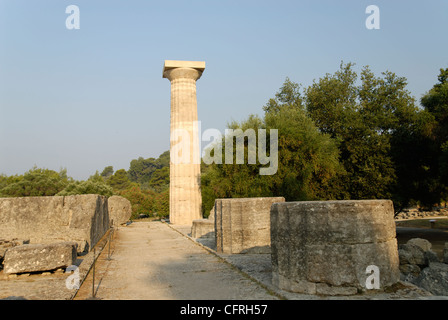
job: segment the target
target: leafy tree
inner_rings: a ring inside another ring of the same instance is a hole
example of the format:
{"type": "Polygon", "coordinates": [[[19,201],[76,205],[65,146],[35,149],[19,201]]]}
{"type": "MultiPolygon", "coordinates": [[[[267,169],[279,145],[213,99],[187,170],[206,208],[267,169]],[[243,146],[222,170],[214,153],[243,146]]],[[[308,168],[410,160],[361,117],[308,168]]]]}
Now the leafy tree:
{"type": "Polygon", "coordinates": [[[113,175],[108,178],[106,182],[109,185],[116,191],[124,190],[131,187],[133,185],[132,184],[128,177],[126,170],[122,169],[116,171],[113,175]]]}
{"type": "Polygon", "coordinates": [[[164,191],[156,194],[155,198],[154,211],[154,215],[156,215],[161,218],[169,216],[169,189],[168,189],[164,191]]]}
{"type": "Polygon", "coordinates": [[[16,197],[39,196],[53,196],[64,189],[71,180],[67,176],[66,169],[62,169],[58,172],[51,170],[34,167],[22,176],[17,176],[9,179],[9,183],[0,190],[0,194],[7,197],[16,197]]]}
{"type": "Polygon", "coordinates": [[[114,193],[112,187],[111,187],[103,182],[90,180],[85,181],[74,181],[69,183],[62,191],[57,194],[59,196],[65,196],[85,194],[97,194],[107,196],[112,196],[114,193]]]}
{"type": "Polygon", "coordinates": [[[101,174],[101,178],[102,177],[106,179],[113,175],[114,173],[114,171],[113,166],[108,166],[104,168],[101,174]]]}
{"type": "Polygon", "coordinates": [[[441,69],[438,78],[439,83],[436,84],[422,97],[421,102],[426,112],[428,112],[432,118],[430,130],[426,144],[428,157],[425,166],[427,175],[426,178],[430,181],[428,190],[434,196],[426,202],[438,203],[442,199],[446,200],[448,197],[448,68],[441,69]]]}
{"type": "Polygon", "coordinates": [[[169,163],[170,159],[168,150],[160,155],[158,159],[152,158],[145,159],[142,157],[137,158],[139,159],[135,159],[130,162],[130,167],[128,172],[130,180],[133,182],[139,183],[141,186],[146,188],[149,187],[149,182],[156,171],[165,167],[169,167],[169,163]]]}
{"type": "Polygon", "coordinates": [[[138,214],[143,214],[152,215],[154,208],[155,199],[156,193],[150,190],[142,190],[137,184],[133,184],[130,188],[123,190],[119,191],[118,194],[123,197],[127,199],[131,202],[132,209],[132,213],[131,218],[135,219],[140,215],[138,214]]]}
{"type": "Polygon", "coordinates": [[[168,166],[166,166],[159,169],[158,169],[152,174],[151,179],[148,184],[149,184],[150,189],[151,188],[157,192],[161,192],[169,188],[169,186],[170,170],[168,166]]]}
{"type": "Polygon", "coordinates": [[[406,79],[389,72],[384,72],[382,77],[376,77],[368,67],[364,67],[361,73],[361,84],[357,85],[357,74],[353,70],[353,64],[341,65],[340,69],[333,75],[327,75],[306,89],[306,109],[321,131],[329,134],[340,142],[340,160],[347,174],[338,177],[338,184],[346,190],[341,190],[344,196],[352,199],[389,198],[396,200],[405,200],[402,193],[399,198],[396,192],[400,190],[400,178],[396,174],[402,174],[403,170],[397,171],[399,166],[406,160],[401,158],[397,151],[401,145],[400,138],[410,133],[423,118],[415,104],[415,101],[406,89],[406,79]]]}
{"type": "MultiPolygon", "coordinates": [[[[248,129],[252,129],[256,132],[260,129],[266,129],[267,141],[270,141],[269,134],[271,129],[278,129],[278,171],[273,175],[260,175],[261,164],[247,164],[241,165],[235,164],[235,155],[233,164],[218,164],[214,163],[208,166],[203,164],[202,168],[203,174],[201,178],[203,201],[203,211],[204,215],[208,214],[213,205],[215,198],[224,197],[242,197],[283,196],[289,201],[321,199],[327,199],[333,197],[328,187],[332,177],[342,170],[338,160],[339,153],[336,142],[327,134],[321,133],[314,123],[305,112],[300,95],[296,90],[297,86],[296,87],[288,78],[274,99],[270,99],[265,109],[265,115],[263,119],[256,116],[250,116],[247,120],[240,123],[234,122],[228,126],[232,129],[240,129],[244,132],[248,129]]],[[[245,141],[245,160],[249,154],[248,143],[245,141]]],[[[267,150],[271,149],[268,142],[267,150]]],[[[236,147],[234,143],[234,155],[236,147]]]]}

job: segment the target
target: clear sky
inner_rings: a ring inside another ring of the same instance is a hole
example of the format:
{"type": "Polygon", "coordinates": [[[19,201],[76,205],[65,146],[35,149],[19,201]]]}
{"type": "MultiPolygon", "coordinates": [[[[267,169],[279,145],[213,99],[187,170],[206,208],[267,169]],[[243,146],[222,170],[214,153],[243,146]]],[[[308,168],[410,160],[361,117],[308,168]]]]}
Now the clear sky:
{"type": "Polygon", "coordinates": [[[307,1],[197,0],[158,1],[142,0],[0,0],[0,172],[8,175],[24,173],[34,166],[56,170],[67,167],[68,175],[82,180],[110,165],[116,170],[129,168],[129,162],[139,157],[157,157],[169,148],[170,82],[162,77],[163,60],[197,60],[206,62],[206,70],[197,85],[199,119],[203,129],[216,128],[223,132],[229,121],[246,119],[249,114],[263,114],[262,107],[275,93],[287,77],[305,87],[326,74],[337,71],[341,61],[355,63],[358,72],[367,64],[376,75],[388,70],[408,79],[408,90],[418,99],[436,83],[439,69],[448,67],[448,43],[447,38],[448,0],[417,1],[411,0],[311,0],[307,1]],[[376,5],[380,10],[380,30],[370,30],[365,27],[367,5],[376,5]],[[74,4],[80,9],[80,30],[66,29],[66,8],[74,4]]]}

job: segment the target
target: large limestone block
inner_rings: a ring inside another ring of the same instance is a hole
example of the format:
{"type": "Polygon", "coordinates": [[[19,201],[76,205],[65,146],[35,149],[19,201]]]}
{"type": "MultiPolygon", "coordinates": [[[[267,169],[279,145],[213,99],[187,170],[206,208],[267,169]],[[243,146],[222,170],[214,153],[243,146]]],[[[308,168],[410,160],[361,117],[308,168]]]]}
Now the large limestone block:
{"type": "Polygon", "coordinates": [[[85,195],[42,197],[0,198],[0,234],[3,239],[29,239],[31,244],[36,243],[50,243],[64,241],[76,241],[78,244],[78,251],[82,252],[91,248],[96,244],[110,227],[107,197],[92,194],[85,195]]]}
{"type": "Polygon", "coordinates": [[[132,206],[129,200],[123,197],[119,196],[112,196],[108,198],[108,204],[109,216],[110,220],[113,224],[113,226],[118,226],[125,223],[130,219],[132,212],[132,206]]]}
{"type": "Polygon", "coordinates": [[[46,244],[27,244],[14,247],[7,250],[4,259],[4,272],[7,274],[31,272],[38,272],[49,271],[61,268],[65,268],[75,263],[77,256],[77,244],[74,242],[60,242],[62,243],[46,244]]]}
{"type": "Polygon", "coordinates": [[[217,251],[221,253],[243,253],[252,252],[269,253],[271,241],[270,232],[270,210],[273,203],[286,201],[283,197],[263,197],[259,198],[245,198],[219,199],[215,200],[215,234],[217,251]]]}
{"type": "Polygon", "coordinates": [[[356,293],[358,289],[366,289],[366,279],[371,274],[366,272],[367,267],[373,265],[379,267],[380,281],[380,288],[396,283],[399,279],[399,262],[392,202],[387,200],[363,200],[361,201],[312,201],[279,203],[273,204],[271,211],[271,254],[273,270],[273,283],[282,289],[296,292],[307,293],[338,294],[336,288],[345,288],[341,294],[356,293]]]}
{"type": "Polygon", "coordinates": [[[192,224],[191,234],[192,238],[198,239],[199,238],[214,238],[215,236],[215,226],[214,221],[212,221],[208,219],[200,219],[196,220],[193,220],[193,226],[192,224]]]}

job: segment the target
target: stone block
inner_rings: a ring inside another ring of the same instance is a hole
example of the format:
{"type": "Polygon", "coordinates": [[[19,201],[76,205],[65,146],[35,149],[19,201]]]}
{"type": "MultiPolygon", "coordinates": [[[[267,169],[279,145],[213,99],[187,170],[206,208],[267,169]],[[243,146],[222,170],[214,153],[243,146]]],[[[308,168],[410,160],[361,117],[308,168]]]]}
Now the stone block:
{"type": "Polygon", "coordinates": [[[432,246],[432,245],[428,240],[420,238],[413,238],[409,240],[408,239],[407,244],[410,244],[415,245],[419,247],[425,252],[430,250],[432,246]]]}
{"type": "Polygon", "coordinates": [[[0,263],[1,263],[7,250],[11,248],[16,246],[25,244],[29,244],[29,240],[25,240],[13,239],[12,240],[0,239],[0,263]]]}
{"type": "Polygon", "coordinates": [[[4,258],[4,272],[7,274],[12,274],[34,272],[39,272],[55,270],[59,268],[65,268],[75,263],[77,256],[77,244],[74,242],[59,242],[61,243],[45,244],[29,244],[17,246],[9,249],[7,251],[4,258]]]}
{"type": "Polygon", "coordinates": [[[219,199],[215,200],[215,235],[217,252],[224,253],[246,253],[251,252],[264,253],[269,253],[271,241],[270,236],[270,210],[273,203],[286,201],[283,197],[265,197],[263,198],[245,198],[219,199]]]}
{"type": "Polygon", "coordinates": [[[385,200],[361,200],[359,201],[311,201],[276,203],[271,206],[271,255],[273,271],[273,283],[282,289],[302,293],[308,293],[313,292],[332,295],[339,294],[354,294],[359,289],[365,289],[367,277],[371,274],[366,273],[367,267],[373,265],[379,268],[380,289],[398,282],[400,275],[393,206],[391,201],[385,200]]]}
{"type": "Polygon", "coordinates": [[[119,196],[112,196],[108,198],[108,206],[109,216],[110,220],[114,227],[119,226],[128,222],[131,216],[132,212],[132,206],[129,200],[123,197],[119,196]]]}
{"type": "Polygon", "coordinates": [[[419,276],[415,281],[416,285],[428,291],[434,295],[441,296],[448,296],[448,265],[443,263],[435,262],[429,264],[427,268],[423,269],[419,276]]]}
{"type": "Polygon", "coordinates": [[[214,221],[207,219],[200,219],[196,220],[193,220],[193,222],[191,232],[191,237],[196,239],[201,238],[214,238],[215,236],[215,225],[214,221]]]}
{"type": "Polygon", "coordinates": [[[107,197],[92,194],[85,195],[42,197],[0,198],[0,234],[2,238],[9,239],[29,239],[31,244],[38,243],[51,243],[65,241],[74,241],[78,243],[78,250],[88,250],[96,244],[110,227],[107,197]]]}

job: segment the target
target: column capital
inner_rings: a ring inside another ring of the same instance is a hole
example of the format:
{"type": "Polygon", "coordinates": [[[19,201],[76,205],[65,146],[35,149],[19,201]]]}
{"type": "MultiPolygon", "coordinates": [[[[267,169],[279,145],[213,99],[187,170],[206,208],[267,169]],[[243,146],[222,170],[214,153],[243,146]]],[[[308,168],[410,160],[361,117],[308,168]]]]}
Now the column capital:
{"type": "Polygon", "coordinates": [[[163,71],[163,78],[167,78],[171,81],[175,79],[184,78],[196,80],[200,78],[202,74],[205,69],[205,62],[201,61],[183,61],[165,60],[163,71]]]}

